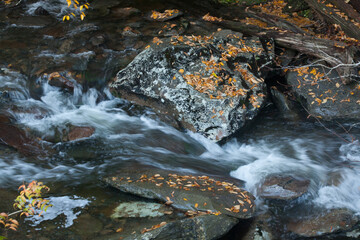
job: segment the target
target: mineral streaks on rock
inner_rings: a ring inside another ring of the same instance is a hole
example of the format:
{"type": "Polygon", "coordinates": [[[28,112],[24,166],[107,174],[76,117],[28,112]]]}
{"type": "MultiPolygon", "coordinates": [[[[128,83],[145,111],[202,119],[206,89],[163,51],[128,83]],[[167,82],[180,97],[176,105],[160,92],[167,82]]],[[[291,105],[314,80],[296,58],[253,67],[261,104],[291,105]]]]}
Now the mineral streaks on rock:
{"type": "Polygon", "coordinates": [[[154,44],[141,53],[124,69],[119,72],[115,81],[109,85],[114,94],[142,105],[151,107],[157,112],[169,115],[179,122],[183,127],[199,133],[214,141],[218,141],[230,136],[244,126],[246,122],[256,116],[265,101],[266,93],[262,70],[259,67],[269,59],[258,38],[242,39],[240,35],[229,31],[221,31],[211,36],[179,36],[168,39],[154,39],[154,44]]]}

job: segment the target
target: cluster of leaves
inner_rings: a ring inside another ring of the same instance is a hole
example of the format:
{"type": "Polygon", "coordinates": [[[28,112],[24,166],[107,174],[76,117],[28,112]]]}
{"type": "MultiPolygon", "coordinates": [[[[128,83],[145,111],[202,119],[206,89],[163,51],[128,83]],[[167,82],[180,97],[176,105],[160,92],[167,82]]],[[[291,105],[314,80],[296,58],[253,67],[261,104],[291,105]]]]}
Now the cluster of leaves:
{"type": "Polygon", "coordinates": [[[206,21],[213,22],[222,22],[223,20],[224,19],[212,16],[208,13],[205,15],[204,15],[202,19],[206,21]]]}
{"type": "Polygon", "coordinates": [[[41,197],[43,192],[47,192],[51,189],[45,185],[41,182],[33,181],[26,186],[25,183],[19,187],[20,193],[15,200],[14,207],[17,211],[9,214],[5,213],[0,213],[0,223],[5,227],[3,228],[8,229],[16,231],[20,222],[10,217],[18,214],[28,216],[38,214],[39,216],[50,207],[53,206],[49,202],[49,200],[44,199],[41,197]],[[40,213],[36,212],[40,211],[40,213]]]}
{"type": "MultiPolygon", "coordinates": [[[[234,59],[241,54],[260,54],[264,51],[263,48],[257,47],[252,47],[245,44],[245,41],[238,36],[231,34],[227,37],[238,40],[237,44],[238,46],[228,43],[224,45],[218,43],[217,48],[221,50],[221,57],[216,57],[212,55],[208,58],[203,58],[202,62],[204,65],[204,71],[193,74],[184,74],[185,70],[181,69],[179,70],[186,82],[200,92],[208,95],[210,99],[222,99],[247,95],[248,90],[243,88],[239,88],[238,80],[227,71],[225,66],[229,59],[234,59]]],[[[210,42],[213,38],[213,34],[209,36],[176,36],[172,38],[171,43],[174,45],[183,44],[191,46],[198,46],[207,47],[210,42]]],[[[257,87],[258,84],[264,80],[257,80],[252,73],[247,68],[251,69],[250,65],[243,66],[239,64],[235,64],[235,68],[234,70],[240,73],[242,79],[252,88],[257,87]]],[[[253,107],[258,108],[260,107],[256,97],[252,96],[250,100],[253,107]]],[[[155,42],[159,45],[161,42],[158,38],[155,42]]],[[[173,79],[177,79],[175,75],[173,79]]]]}
{"type": "Polygon", "coordinates": [[[45,211],[46,211],[48,207],[52,206],[49,202],[49,200],[41,198],[41,196],[44,191],[48,192],[50,189],[45,184],[44,186],[42,182],[32,181],[32,182],[28,184],[28,187],[24,184],[19,187],[20,192],[19,196],[15,199],[14,207],[18,209],[22,210],[20,216],[23,215],[27,216],[36,214],[36,210],[41,210],[40,214],[39,212],[39,216],[45,211]]]}
{"type": "Polygon", "coordinates": [[[174,15],[179,13],[180,11],[176,9],[168,9],[163,12],[163,13],[155,11],[152,11],[152,13],[150,17],[155,20],[160,20],[168,18],[174,15]]]}
{"type": "MultiPolygon", "coordinates": [[[[78,13],[81,20],[84,20],[85,16],[85,9],[89,9],[90,4],[87,2],[83,4],[80,4],[80,2],[76,0],[66,0],[69,8],[73,8],[74,10],[78,10],[81,12],[79,13],[78,13]]],[[[70,20],[71,17],[77,18],[77,14],[73,11],[68,14],[63,16],[63,21],[70,20]]]]}

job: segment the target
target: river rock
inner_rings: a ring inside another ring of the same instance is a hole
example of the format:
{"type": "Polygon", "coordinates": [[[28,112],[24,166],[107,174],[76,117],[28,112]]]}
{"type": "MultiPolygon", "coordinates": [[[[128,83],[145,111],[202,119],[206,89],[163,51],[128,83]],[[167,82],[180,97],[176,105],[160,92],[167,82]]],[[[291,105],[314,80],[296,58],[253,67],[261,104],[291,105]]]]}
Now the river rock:
{"type": "Polygon", "coordinates": [[[28,136],[25,131],[19,128],[13,124],[11,118],[4,114],[0,114],[0,143],[14,148],[24,155],[29,156],[45,156],[46,152],[40,144],[34,139],[28,136]]]}
{"type": "Polygon", "coordinates": [[[259,190],[259,196],[266,199],[290,200],[295,199],[305,194],[308,190],[310,184],[309,180],[302,179],[298,179],[291,176],[271,176],[266,178],[264,182],[261,186],[259,190]]]}
{"type": "Polygon", "coordinates": [[[352,119],[356,120],[360,119],[360,104],[359,100],[360,92],[360,84],[356,82],[344,85],[336,71],[326,71],[322,68],[318,67],[310,67],[308,68],[304,67],[288,71],[286,77],[288,84],[292,86],[296,96],[301,103],[307,110],[309,114],[325,120],[342,119],[352,119]]]}
{"type": "Polygon", "coordinates": [[[79,126],[72,126],[69,131],[67,135],[67,139],[66,140],[71,141],[78,140],[76,139],[86,138],[92,136],[95,131],[95,128],[86,126],[83,127],[79,126]]]}
{"type": "Polygon", "coordinates": [[[230,216],[241,219],[246,219],[251,218],[254,214],[255,208],[254,197],[248,192],[239,188],[233,183],[221,180],[217,180],[206,176],[199,176],[185,175],[178,173],[157,169],[146,169],[146,171],[139,169],[134,169],[126,168],[118,175],[105,178],[104,181],[110,185],[122,191],[143,197],[160,201],[174,208],[184,212],[189,216],[195,216],[200,213],[217,214],[221,214],[230,216]]]}
{"type": "Polygon", "coordinates": [[[359,221],[358,217],[352,212],[348,210],[342,209],[334,209],[329,212],[322,215],[315,215],[305,219],[296,222],[292,222],[287,225],[288,230],[294,233],[303,237],[315,237],[337,232],[351,230],[354,225],[359,221]]]}
{"type": "Polygon", "coordinates": [[[64,74],[61,74],[57,72],[54,72],[48,75],[48,84],[52,86],[59,87],[59,88],[66,89],[72,92],[74,89],[74,83],[68,76],[64,76],[64,74]]]}
{"type": "Polygon", "coordinates": [[[152,107],[158,113],[173,117],[183,127],[199,133],[214,141],[219,141],[235,133],[256,116],[265,102],[266,92],[264,81],[262,77],[264,73],[257,70],[260,65],[269,59],[258,38],[242,39],[240,35],[234,32],[224,30],[210,36],[180,36],[169,39],[154,39],[154,44],[141,53],[124,69],[119,72],[114,82],[109,85],[113,94],[134,102],[140,105],[152,107]]]}
{"type": "Polygon", "coordinates": [[[213,215],[204,215],[202,216],[194,217],[168,223],[161,227],[137,236],[132,236],[125,238],[126,240],[135,239],[141,240],[150,239],[191,239],[197,239],[208,240],[217,239],[225,234],[237,223],[238,223],[238,219],[222,215],[217,216],[213,215]]]}
{"type": "Polygon", "coordinates": [[[40,6],[34,11],[35,15],[43,16],[47,16],[50,15],[48,11],[47,10],[40,6]]]}
{"type": "Polygon", "coordinates": [[[173,212],[171,208],[163,204],[148,202],[123,202],[125,203],[121,203],[114,209],[114,213],[110,216],[113,218],[127,218],[129,217],[134,218],[155,217],[160,217],[165,215],[166,214],[170,214],[173,212]]]}

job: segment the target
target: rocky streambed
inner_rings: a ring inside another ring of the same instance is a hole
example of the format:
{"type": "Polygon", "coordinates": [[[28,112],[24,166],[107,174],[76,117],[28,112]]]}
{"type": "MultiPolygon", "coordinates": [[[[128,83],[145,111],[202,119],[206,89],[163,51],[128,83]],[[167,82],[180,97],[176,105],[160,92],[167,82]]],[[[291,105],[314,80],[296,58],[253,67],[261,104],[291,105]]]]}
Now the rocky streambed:
{"type": "Polygon", "coordinates": [[[281,48],[270,39],[254,37],[228,29],[219,29],[218,23],[204,20],[202,16],[218,6],[206,1],[194,3],[190,1],[135,1],[131,3],[120,1],[93,1],[85,21],[62,22],[62,16],[68,11],[66,3],[32,0],[0,8],[0,64],[0,211],[10,212],[17,187],[24,181],[40,180],[52,189],[47,197],[53,205],[42,217],[22,218],[19,231],[0,231],[10,239],[267,239],[355,239],[359,238],[360,187],[359,183],[360,129],[357,121],[359,88],[356,82],[346,85],[336,74],[320,67],[310,67],[299,72],[295,67],[315,59],[300,58],[294,50],[281,48]],[[151,18],[152,10],[162,12],[168,9],[180,9],[176,14],[161,20],[151,18]]]}

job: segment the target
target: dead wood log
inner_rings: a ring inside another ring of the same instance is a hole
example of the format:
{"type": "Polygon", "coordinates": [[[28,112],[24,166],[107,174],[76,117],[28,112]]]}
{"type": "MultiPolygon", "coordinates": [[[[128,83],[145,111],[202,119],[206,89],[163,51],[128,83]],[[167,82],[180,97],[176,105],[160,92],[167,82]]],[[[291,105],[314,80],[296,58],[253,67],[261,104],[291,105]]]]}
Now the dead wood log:
{"type": "Polygon", "coordinates": [[[347,3],[343,0],[329,0],[329,2],[330,2],[339,9],[343,12],[348,16],[357,22],[360,23],[360,14],[354,9],[352,5],[347,3]]]}
{"type": "Polygon", "coordinates": [[[347,20],[339,15],[338,15],[336,11],[317,0],[305,0],[313,10],[321,14],[328,23],[340,25],[342,30],[350,37],[360,40],[360,29],[356,26],[349,20],[347,20]]]}
{"type": "Polygon", "coordinates": [[[280,46],[296,50],[301,53],[315,57],[324,61],[337,71],[343,82],[346,84],[352,81],[351,76],[355,74],[352,72],[356,70],[351,66],[354,62],[354,56],[358,48],[349,46],[345,43],[326,39],[322,39],[312,36],[295,33],[288,31],[278,31],[270,29],[263,29],[259,27],[238,22],[225,20],[219,23],[222,27],[241,32],[247,35],[257,36],[263,38],[272,39],[280,46]]]}

